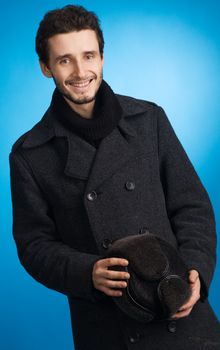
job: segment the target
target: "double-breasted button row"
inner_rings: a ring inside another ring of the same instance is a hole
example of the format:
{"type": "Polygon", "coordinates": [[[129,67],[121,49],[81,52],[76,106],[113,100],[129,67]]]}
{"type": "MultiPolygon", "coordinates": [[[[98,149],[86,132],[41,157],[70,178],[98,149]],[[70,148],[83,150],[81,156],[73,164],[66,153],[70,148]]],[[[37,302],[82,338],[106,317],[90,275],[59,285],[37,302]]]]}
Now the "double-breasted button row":
{"type": "Polygon", "coordinates": [[[138,342],[140,339],[140,334],[138,333],[136,333],[131,335],[130,334],[129,339],[130,343],[134,344],[138,342]]]}
{"type": "Polygon", "coordinates": [[[135,183],[132,181],[127,181],[125,184],[125,188],[129,191],[133,191],[135,188],[135,183]]]}
{"type": "Polygon", "coordinates": [[[102,246],[104,249],[108,249],[111,244],[112,244],[112,240],[107,238],[105,238],[102,242],[102,246]]]}
{"type": "Polygon", "coordinates": [[[143,227],[139,230],[139,234],[148,234],[149,232],[148,228],[147,227],[143,227]]]}
{"type": "Polygon", "coordinates": [[[96,191],[92,191],[87,194],[87,198],[89,201],[93,201],[97,199],[97,195],[96,191]]]}
{"type": "Polygon", "coordinates": [[[176,321],[172,320],[174,321],[169,321],[167,327],[169,332],[174,333],[175,333],[177,328],[176,323],[176,321]]]}
{"type": "MultiPolygon", "coordinates": [[[[98,196],[96,191],[94,190],[92,191],[88,193],[87,192],[86,198],[87,196],[87,200],[91,201],[95,201],[96,200],[98,196]]],[[[125,184],[125,188],[129,191],[133,191],[135,188],[135,183],[132,181],[127,181],[125,184]]]]}

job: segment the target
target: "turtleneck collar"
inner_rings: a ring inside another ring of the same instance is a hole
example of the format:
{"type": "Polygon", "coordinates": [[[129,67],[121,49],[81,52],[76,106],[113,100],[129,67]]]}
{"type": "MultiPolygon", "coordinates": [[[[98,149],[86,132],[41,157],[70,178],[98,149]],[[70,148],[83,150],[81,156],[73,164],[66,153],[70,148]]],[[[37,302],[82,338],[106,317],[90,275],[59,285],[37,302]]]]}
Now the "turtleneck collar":
{"type": "Polygon", "coordinates": [[[93,117],[91,119],[87,119],[81,116],[72,109],[65,100],[56,87],[55,91],[54,91],[51,104],[51,108],[54,115],[68,130],[72,131],[85,139],[89,142],[95,145],[105,137],[112,132],[117,125],[122,116],[122,109],[114,93],[108,84],[103,80],[96,96],[95,104],[93,113],[93,117]]]}

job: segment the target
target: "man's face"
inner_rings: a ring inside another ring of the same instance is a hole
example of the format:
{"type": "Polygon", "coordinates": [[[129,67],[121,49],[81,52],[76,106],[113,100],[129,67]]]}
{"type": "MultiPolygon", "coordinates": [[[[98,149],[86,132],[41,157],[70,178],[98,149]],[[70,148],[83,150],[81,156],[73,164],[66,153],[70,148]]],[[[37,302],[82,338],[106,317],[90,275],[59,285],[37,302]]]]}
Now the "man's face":
{"type": "Polygon", "coordinates": [[[78,108],[82,105],[94,102],[96,94],[102,81],[102,77],[103,59],[100,54],[98,41],[95,31],[89,29],[77,32],[73,32],[62,34],[58,34],[52,37],[48,41],[48,47],[49,57],[47,66],[41,62],[41,69],[46,76],[53,78],[57,87],[61,93],[67,100],[73,108],[78,108]]]}

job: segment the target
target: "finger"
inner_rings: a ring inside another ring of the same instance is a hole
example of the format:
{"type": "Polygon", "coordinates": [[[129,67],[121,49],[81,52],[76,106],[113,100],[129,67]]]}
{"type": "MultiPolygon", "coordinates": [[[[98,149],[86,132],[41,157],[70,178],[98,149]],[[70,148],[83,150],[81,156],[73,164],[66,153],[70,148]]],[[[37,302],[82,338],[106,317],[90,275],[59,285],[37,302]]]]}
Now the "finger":
{"type": "Polygon", "coordinates": [[[194,270],[190,270],[192,271],[189,271],[189,282],[191,283],[195,283],[198,278],[199,278],[199,274],[198,271],[194,270]]]}
{"type": "Polygon", "coordinates": [[[118,281],[108,280],[104,280],[103,284],[105,287],[118,289],[122,288],[126,288],[127,287],[127,283],[124,281],[118,281]]]}
{"type": "Polygon", "coordinates": [[[122,291],[118,290],[111,289],[106,287],[101,287],[103,288],[98,289],[107,295],[108,296],[114,297],[118,297],[122,296],[122,291]]]}
{"type": "Polygon", "coordinates": [[[192,294],[190,298],[185,304],[180,307],[179,311],[181,311],[189,308],[194,306],[196,302],[200,299],[200,285],[199,282],[197,286],[196,284],[192,289],[192,294]]]}
{"type": "Polygon", "coordinates": [[[179,311],[183,311],[189,308],[191,308],[196,304],[200,297],[196,297],[198,298],[193,299],[191,302],[184,305],[179,309],[179,311]]]}
{"type": "Polygon", "coordinates": [[[173,314],[172,319],[177,319],[188,316],[191,312],[192,311],[192,307],[190,308],[189,308],[186,310],[178,312],[174,315],[173,314]]]}
{"type": "Polygon", "coordinates": [[[121,258],[116,258],[112,257],[112,258],[103,259],[104,265],[105,267],[118,266],[127,266],[129,264],[128,260],[121,258]]]}
{"type": "Polygon", "coordinates": [[[188,303],[186,303],[180,307],[179,311],[183,311],[189,308],[192,308],[200,298],[200,294],[194,294],[196,295],[192,295],[192,297],[186,302],[188,303]]]}
{"type": "Polygon", "coordinates": [[[102,273],[102,277],[104,277],[108,279],[115,280],[128,280],[130,278],[130,274],[126,272],[121,271],[107,270],[103,270],[102,273]]]}
{"type": "Polygon", "coordinates": [[[189,303],[188,303],[182,306],[178,311],[179,312],[181,312],[193,307],[195,305],[196,301],[193,302],[189,303]]]}
{"type": "Polygon", "coordinates": [[[104,278],[100,278],[99,276],[99,278],[95,280],[95,284],[99,286],[102,286],[110,288],[126,288],[127,286],[127,282],[122,280],[113,280],[104,278]]]}
{"type": "Polygon", "coordinates": [[[199,290],[195,289],[197,290],[193,290],[191,295],[190,299],[185,302],[185,304],[184,304],[179,308],[181,309],[185,309],[192,306],[197,302],[200,297],[200,293],[199,290]]]}

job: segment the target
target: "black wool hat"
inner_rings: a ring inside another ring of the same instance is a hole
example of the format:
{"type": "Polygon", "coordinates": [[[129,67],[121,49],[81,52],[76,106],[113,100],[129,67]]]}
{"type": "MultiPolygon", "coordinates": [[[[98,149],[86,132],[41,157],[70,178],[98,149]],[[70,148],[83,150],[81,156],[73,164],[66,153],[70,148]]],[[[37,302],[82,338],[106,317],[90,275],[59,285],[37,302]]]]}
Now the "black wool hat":
{"type": "Polygon", "coordinates": [[[112,270],[123,270],[129,272],[130,278],[126,288],[122,289],[122,296],[113,298],[119,308],[130,317],[142,322],[148,322],[158,319],[167,319],[177,312],[180,307],[191,297],[191,289],[188,282],[188,270],[177,250],[170,244],[166,241],[150,233],[139,235],[133,235],[117,240],[109,247],[107,257],[118,257],[127,259],[130,264],[126,267],[120,267],[118,266],[112,267],[112,270]]]}

